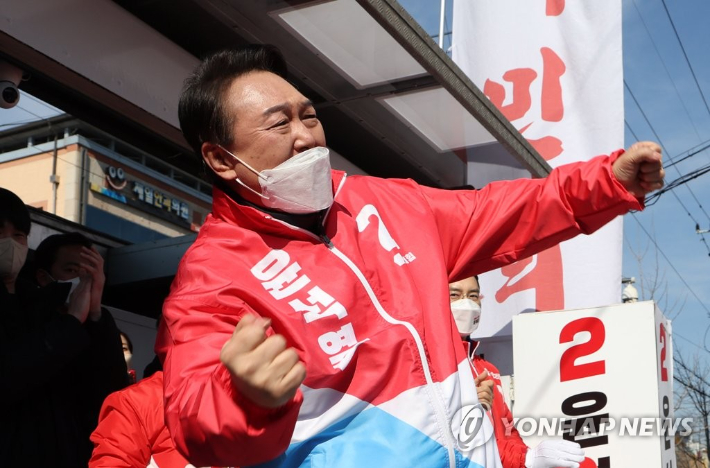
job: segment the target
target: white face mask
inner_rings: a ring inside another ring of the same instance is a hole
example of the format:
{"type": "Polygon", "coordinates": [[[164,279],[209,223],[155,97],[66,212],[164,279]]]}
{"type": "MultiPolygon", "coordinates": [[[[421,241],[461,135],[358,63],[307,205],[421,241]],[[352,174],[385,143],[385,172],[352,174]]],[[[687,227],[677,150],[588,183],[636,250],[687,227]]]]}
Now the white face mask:
{"type": "Polygon", "coordinates": [[[71,284],[69,292],[66,298],[65,303],[69,303],[72,294],[80,284],[80,278],[78,277],[73,278],[69,280],[64,281],[60,280],[55,280],[51,275],[47,274],[50,278],[58,284],[67,284],[67,283],[71,284]]]}
{"type": "Polygon", "coordinates": [[[21,244],[12,238],[11,237],[0,239],[0,277],[5,277],[16,278],[25,262],[28,251],[28,247],[21,244]]]}
{"type": "Polygon", "coordinates": [[[63,281],[57,281],[57,283],[63,284],[67,283],[71,284],[69,292],[67,298],[67,303],[71,297],[72,293],[76,290],[79,285],[80,281],[80,277],[76,277],[69,280],[63,281]]]}
{"type": "Polygon", "coordinates": [[[450,303],[452,313],[453,315],[459,332],[462,337],[468,336],[478,328],[481,314],[481,307],[475,302],[470,299],[465,298],[450,303]]]}
{"type": "Polygon", "coordinates": [[[264,206],[295,214],[313,213],[331,207],[333,200],[331,170],[329,158],[329,149],[322,147],[315,147],[294,156],[272,169],[267,169],[260,172],[254,169],[228,150],[224,150],[257,175],[261,189],[261,193],[256,192],[237,178],[236,182],[262,198],[264,206]]]}

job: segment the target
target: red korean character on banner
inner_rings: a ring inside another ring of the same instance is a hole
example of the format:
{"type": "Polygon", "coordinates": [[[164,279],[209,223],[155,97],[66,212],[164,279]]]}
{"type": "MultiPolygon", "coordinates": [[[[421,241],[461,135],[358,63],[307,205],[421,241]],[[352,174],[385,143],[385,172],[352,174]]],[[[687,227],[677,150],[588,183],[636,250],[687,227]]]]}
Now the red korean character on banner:
{"type": "MultiPolygon", "coordinates": [[[[503,85],[489,79],[484,84],[484,93],[498,108],[509,121],[514,122],[526,116],[532,107],[532,98],[530,90],[532,83],[538,78],[538,74],[533,68],[518,68],[506,72],[503,76],[503,80],[512,84],[513,88],[513,98],[510,104],[504,105],[506,91],[503,85]]],[[[540,99],[541,109],[541,119],[550,122],[560,122],[564,116],[564,107],[560,77],[566,72],[566,66],[564,62],[552,49],[544,47],[540,49],[542,60],[542,86],[540,99]]],[[[563,150],[562,141],[555,136],[546,136],[539,139],[528,139],[529,143],[548,161],[560,155],[563,150]]],[[[526,123],[518,129],[523,134],[535,121],[526,123]]]]}
{"type": "Polygon", "coordinates": [[[565,5],[565,0],[546,0],[546,16],[558,16],[564,11],[565,5]]]}
{"type": "Polygon", "coordinates": [[[563,310],[564,306],[563,272],[560,246],[557,245],[536,255],[501,268],[501,273],[508,279],[505,283],[495,294],[496,301],[502,303],[515,293],[531,289],[535,289],[535,311],[563,310]],[[532,263],[535,258],[537,261],[530,271],[524,272],[532,263]],[[521,273],[525,276],[520,277],[521,273]]]}
{"type": "MultiPolygon", "coordinates": [[[[501,269],[502,274],[507,278],[506,282],[495,294],[496,300],[501,304],[515,293],[531,289],[535,289],[535,310],[564,310],[563,268],[560,246],[555,246],[534,257],[538,261],[532,266],[533,258],[527,259],[501,269]]],[[[527,117],[526,121],[516,125],[523,135],[535,122],[534,117],[529,116],[532,104],[531,86],[540,75],[534,68],[518,68],[507,71],[502,77],[504,81],[512,84],[512,101],[505,105],[506,90],[503,85],[490,79],[486,80],[483,90],[486,95],[512,123],[527,117]]],[[[555,51],[543,46],[540,50],[542,61],[542,76],[540,101],[540,120],[548,122],[560,122],[564,117],[564,107],[561,78],[566,71],[566,65],[555,51]]],[[[548,135],[537,139],[527,138],[529,142],[547,162],[563,153],[563,142],[555,136],[548,135]]],[[[559,16],[565,8],[565,0],[546,0],[546,16],[559,16]]]]}

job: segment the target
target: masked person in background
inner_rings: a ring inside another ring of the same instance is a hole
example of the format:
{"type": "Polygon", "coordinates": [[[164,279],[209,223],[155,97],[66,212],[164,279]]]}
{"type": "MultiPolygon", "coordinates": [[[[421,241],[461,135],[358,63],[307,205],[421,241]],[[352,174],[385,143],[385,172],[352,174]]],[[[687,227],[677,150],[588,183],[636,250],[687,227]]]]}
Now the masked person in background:
{"type": "Polygon", "coordinates": [[[204,163],[214,180],[212,209],[196,239],[182,259],[164,307],[155,350],[164,363],[166,423],[178,449],[195,465],[339,466],[414,466],[438,467],[464,466],[493,468],[500,465],[491,423],[483,417],[481,431],[461,439],[463,406],[477,401],[476,389],[457,330],[451,322],[446,293],[447,282],[512,263],[581,233],[591,233],[629,209],[641,209],[644,194],[663,185],[660,146],[641,142],[622,152],[556,168],[547,178],[494,182],[479,190],[450,191],[423,186],[413,181],[351,175],[331,169],[324,130],[318,118],[316,105],[287,81],[286,61],[275,47],[255,45],[211,54],[189,76],[179,102],[179,121],[186,140],[204,163]]]}
{"type": "Polygon", "coordinates": [[[71,467],[86,466],[91,452],[90,433],[95,425],[102,399],[111,392],[125,385],[125,368],[116,331],[117,367],[114,374],[115,380],[102,378],[108,368],[112,368],[113,360],[92,355],[92,350],[102,346],[107,334],[101,332],[106,327],[110,329],[113,321],[93,308],[101,300],[96,295],[94,279],[98,274],[98,260],[93,257],[79,259],[71,277],[51,268],[54,281],[49,281],[41,288],[29,281],[18,279],[19,272],[26,260],[28,249],[27,239],[31,224],[28,210],[19,198],[10,191],[0,188],[0,322],[0,394],[4,407],[0,414],[0,456],[3,466],[34,466],[71,467]]]}
{"type": "Polygon", "coordinates": [[[129,384],[134,384],[137,380],[135,371],[132,366],[133,348],[132,342],[129,337],[124,331],[119,331],[122,345],[122,349],[124,357],[125,362],[127,367],[128,378],[129,384]]]}
{"type": "Polygon", "coordinates": [[[534,448],[529,448],[522,439],[514,425],[513,416],[503,397],[499,370],[494,365],[475,353],[480,343],[470,338],[471,334],[477,329],[481,318],[481,302],[482,298],[478,277],[475,276],[449,284],[450,307],[458,330],[467,352],[471,370],[475,376],[479,399],[487,408],[493,421],[495,436],[503,468],[578,468],[584,459],[584,453],[579,444],[564,440],[545,440],[534,448]]]}

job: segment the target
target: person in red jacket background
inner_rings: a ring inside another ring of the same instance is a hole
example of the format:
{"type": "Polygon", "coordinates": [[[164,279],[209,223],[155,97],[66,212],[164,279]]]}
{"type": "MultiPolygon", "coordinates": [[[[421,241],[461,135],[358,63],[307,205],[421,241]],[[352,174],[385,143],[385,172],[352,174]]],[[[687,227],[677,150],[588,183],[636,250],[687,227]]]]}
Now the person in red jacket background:
{"type": "Polygon", "coordinates": [[[480,401],[488,407],[493,421],[496,440],[503,468],[578,468],[584,459],[584,453],[579,444],[564,440],[546,440],[534,448],[528,448],[514,425],[513,416],[503,396],[499,370],[491,363],[475,353],[479,343],[469,337],[477,328],[480,321],[482,296],[477,275],[448,285],[452,312],[468,356],[472,371],[474,373],[480,401]]]}
{"type": "Polygon", "coordinates": [[[158,372],[123,390],[111,394],[105,399],[99,418],[99,424],[91,436],[91,440],[94,444],[94,450],[89,464],[90,468],[142,467],[159,468],[195,468],[176,449],[164,420],[163,389],[163,371],[158,372]]]}

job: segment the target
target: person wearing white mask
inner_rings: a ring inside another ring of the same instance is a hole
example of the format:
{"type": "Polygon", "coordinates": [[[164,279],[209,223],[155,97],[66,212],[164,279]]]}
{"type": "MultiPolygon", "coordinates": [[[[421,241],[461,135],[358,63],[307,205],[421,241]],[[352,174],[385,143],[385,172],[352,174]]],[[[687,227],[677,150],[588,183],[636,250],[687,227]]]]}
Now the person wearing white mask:
{"type": "Polygon", "coordinates": [[[503,468],[578,468],[584,459],[584,453],[579,444],[561,439],[544,441],[532,449],[526,445],[513,423],[513,416],[503,397],[499,370],[491,363],[475,352],[480,344],[470,337],[478,327],[481,317],[481,302],[482,298],[478,276],[474,276],[449,284],[450,307],[458,330],[466,350],[471,368],[474,375],[480,401],[486,404],[493,422],[496,441],[503,468]]]}
{"type": "MultiPolygon", "coordinates": [[[[477,277],[473,277],[449,284],[449,290],[450,306],[457,328],[466,348],[470,364],[483,361],[476,355],[475,361],[470,360],[478,343],[471,340],[470,336],[478,327],[481,315],[480,300],[481,302],[480,290],[477,277]]],[[[480,402],[490,409],[493,403],[494,387],[494,379],[489,377],[488,369],[483,368],[479,370],[472,366],[475,376],[475,382],[480,402]]]]}
{"type": "Polygon", "coordinates": [[[76,317],[83,323],[87,318],[94,322],[100,321],[102,314],[101,301],[105,280],[103,269],[103,259],[96,249],[86,237],[79,233],[68,233],[66,234],[55,234],[44,239],[37,248],[34,261],[36,282],[41,286],[45,287],[55,284],[62,290],[67,292],[65,302],[70,305],[72,295],[83,281],[90,288],[90,303],[88,317],[76,317]],[[81,273],[85,274],[83,278],[79,278],[81,273]]]}
{"type": "Polygon", "coordinates": [[[12,295],[16,294],[15,287],[18,276],[25,262],[28,251],[28,238],[30,226],[29,215],[23,203],[15,194],[0,187],[0,278],[4,291],[12,295]]]}
{"type": "Polygon", "coordinates": [[[124,355],[121,334],[110,312],[101,305],[105,280],[103,258],[87,237],[77,232],[47,236],[37,247],[34,257],[35,277],[43,292],[51,292],[64,297],[64,305],[57,308],[59,313],[71,313],[73,303],[78,290],[84,283],[89,289],[89,307],[87,316],[84,321],[84,327],[90,337],[90,345],[77,358],[76,382],[84,381],[87,386],[91,386],[91,392],[87,393],[81,403],[81,411],[87,414],[83,435],[87,438],[94,429],[103,400],[111,393],[122,388],[131,383],[128,365],[124,355]]]}
{"type": "MultiPolygon", "coordinates": [[[[465,444],[458,443],[453,431],[461,433],[461,410],[478,396],[473,379],[459,379],[459,368],[468,365],[462,345],[447,316],[446,278],[463,277],[506,265],[582,233],[591,233],[629,209],[641,209],[643,195],[662,186],[663,172],[659,145],[647,142],[581,163],[555,168],[548,178],[493,182],[480,191],[449,191],[423,186],[413,181],[349,175],[330,168],[325,133],[317,114],[321,102],[336,114],[344,109],[335,97],[293,87],[288,81],[286,62],[274,46],[253,45],[216,52],[205,58],[185,82],[177,110],[183,135],[214,181],[212,211],[182,259],[164,307],[155,348],[164,365],[166,423],[179,451],[195,465],[339,466],[411,466],[444,467],[455,466],[500,466],[490,420],[465,444]]],[[[298,74],[318,73],[306,66],[298,74]]],[[[351,156],[357,148],[341,148],[351,156]]]]}
{"type": "Polygon", "coordinates": [[[110,365],[96,351],[107,337],[100,332],[108,318],[103,316],[96,322],[91,321],[92,283],[91,264],[81,261],[75,274],[80,280],[70,296],[71,285],[55,283],[41,288],[19,273],[27,257],[28,249],[27,239],[31,225],[29,212],[23,202],[12,192],[0,187],[0,322],[0,393],[4,406],[0,416],[0,450],[3,466],[46,466],[67,467],[86,466],[91,452],[90,433],[95,425],[103,397],[125,385],[125,366],[120,349],[120,339],[115,345],[119,363],[124,366],[120,376],[123,380],[107,389],[103,381],[94,377],[110,365]]]}

